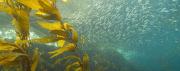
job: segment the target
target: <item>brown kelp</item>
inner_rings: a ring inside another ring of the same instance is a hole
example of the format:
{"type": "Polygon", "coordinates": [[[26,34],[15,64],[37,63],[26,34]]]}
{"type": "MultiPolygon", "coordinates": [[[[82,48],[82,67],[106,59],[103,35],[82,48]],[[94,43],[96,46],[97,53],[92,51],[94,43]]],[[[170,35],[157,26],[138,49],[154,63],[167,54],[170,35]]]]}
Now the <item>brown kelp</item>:
{"type": "Polygon", "coordinates": [[[89,64],[89,57],[87,53],[84,53],[82,57],[75,55],[66,56],[66,57],[58,59],[53,63],[56,64],[57,64],[63,61],[67,62],[65,63],[66,65],[65,71],[90,71],[89,64]],[[73,60],[70,62],[68,62],[68,60],[73,60]]]}
{"type": "MultiPolygon", "coordinates": [[[[3,66],[4,70],[23,71],[36,71],[40,57],[39,50],[38,48],[33,49],[34,53],[33,54],[29,53],[29,50],[31,43],[49,43],[53,42],[57,43],[58,48],[52,51],[47,52],[52,56],[49,58],[54,58],[63,54],[66,52],[73,52],[77,50],[78,34],[78,33],[73,27],[73,26],[68,23],[61,20],[62,18],[59,11],[56,6],[56,0],[0,0],[0,12],[4,12],[6,13],[12,17],[12,25],[14,26],[16,34],[16,39],[14,42],[10,42],[3,40],[0,41],[0,65],[3,66]],[[51,35],[49,36],[31,39],[30,38],[30,33],[29,28],[31,27],[30,24],[30,13],[35,10],[35,15],[41,18],[42,19],[37,22],[38,23],[40,27],[50,32],[51,35]]],[[[67,71],[88,71],[89,69],[89,58],[87,54],[84,54],[82,58],[80,56],[70,55],[66,57],[58,59],[66,59],[73,56],[74,58],[75,59],[79,59],[75,62],[71,63],[67,65],[66,70],[67,71]]],[[[56,60],[55,62],[61,62],[57,60],[56,60]]]]}

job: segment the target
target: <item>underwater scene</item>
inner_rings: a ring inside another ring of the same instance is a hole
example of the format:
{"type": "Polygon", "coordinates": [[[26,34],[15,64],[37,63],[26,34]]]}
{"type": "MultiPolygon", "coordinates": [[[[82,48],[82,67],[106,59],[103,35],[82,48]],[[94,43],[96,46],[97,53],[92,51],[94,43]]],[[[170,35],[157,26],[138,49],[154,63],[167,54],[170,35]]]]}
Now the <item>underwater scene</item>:
{"type": "Polygon", "coordinates": [[[0,71],[180,71],[180,0],[0,0],[0,71]]]}

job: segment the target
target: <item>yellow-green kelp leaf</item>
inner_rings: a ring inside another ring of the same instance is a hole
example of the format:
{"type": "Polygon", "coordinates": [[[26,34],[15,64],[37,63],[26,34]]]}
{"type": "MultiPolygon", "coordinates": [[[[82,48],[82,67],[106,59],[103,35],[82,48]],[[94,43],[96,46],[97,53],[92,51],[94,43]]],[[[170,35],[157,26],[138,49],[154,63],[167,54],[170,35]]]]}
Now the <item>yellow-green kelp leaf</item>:
{"type": "Polygon", "coordinates": [[[76,71],[82,71],[82,67],[79,67],[74,70],[76,71]]]}
{"type": "Polygon", "coordinates": [[[60,40],[57,42],[58,46],[59,47],[63,47],[65,43],[65,40],[60,40]]]}
{"type": "Polygon", "coordinates": [[[14,63],[14,60],[16,64],[18,58],[21,57],[25,57],[23,56],[27,57],[27,55],[25,54],[12,52],[7,52],[3,53],[0,53],[0,65],[10,65],[14,63]]]}
{"type": "Polygon", "coordinates": [[[38,10],[42,8],[40,4],[39,5],[39,0],[15,0],[25,5],[34,10],[38,10]]]}
{"type": "Polygon", "coordinates": [[[63,29],[61,30],[54,30],[50,31],[50,33],[60,36],[67,37],[68,35],[67,31],[63,29]]]}
{"type": "Polygon", "coordinates": [[[76,62],[75,62],[71,64],[67,65],[65,71],[70,71],[77,67],[78,67],[82,64],[78,61],[76,62]]]}
{"type": "Polygon", "coordinates": [[[51,36],[49,37],[47,37],[37,38],[29,40],[29,42],[34,43],[48,43],[55,42],[61,39],[64,39],[62,38],[58,38],[51,36]]]}
{"type": "MultiPolygon", "coordinates": [[[[19,8],[21,9],[14,8],[10,8],[12,9],[12,13],[9,15],[12,15],[13,19],[13,21],[12,21],[14,28],[15,26],[16,36],[16,40],[27,40],[29,37],[29,25],[30,27],[29,22],[29,11],[27,11],[23,9],[19,8]]],[[[27,45],[29,43],[16,43],[19,45],[23,44],[27,45]]],[[[25,48],[27,47],[22,47],[25,48]]]]}
{"type": "Polygon", "coordinates": [[[67,57],[57,59],[54,63],[55,64],[57,64],[64,60],[67,60],[72,59],[77,61],[81,61],[81,60],[78,56],[72,55],[68,56],[65,56],[67,57]]]}
{"type": "Polygon", "coordinates": [[[57,19],[59,17],[55,14],[47,13],[43,11],[38,11],[34,14],[37,16],[47,20],[59,20],[59,21],[61,20],[57,19]]]}
{"type": "Polygon", "coordinates": [[[33,57],[32,60],[31,71],[36,71],[37,66],[39,61],[40,56],[39,55],[39,49],[37,47],[34,51],[33,57]]]}
{"type": "Polygon", "coordinates": [[[5,12],[9,14],[10,14],[11,10],[10,11],[10,7],[9,7],[4,3],[6,2],[0,2],[0,12],[5,12]]]}
{"type": "Polygon", "coordinates": [[[53,51],[52,51],[48,53],[52,55],[51,58],[53,58],[64,53],[64,52],[71,51],[75,50],[76,46],[75,44],[71,43],[68,44],[63,47],[60,47],[57,49],[53,51]]]}
{"type": "Polygon", "coordinates": [[[65,22],[63,25],[66,30],[70,30],[72,27],[69,23],[65,22]]]}
{"type": "Polygon", "coordinates": [[[4,2],[4,0],[0,0],[0,2],[4,2]]]}
{"type": "Polygon", "coordinates": [[[70,24],[66,23],[63,24],[65,29],[70,31],[72,34],[71,38],[73,42],[73,43],[77,43],[78,39],[78,33],[70,24]]]}
{"type": "Polygon", "coordinates": [[[3,51],[13,51],[19,48],[18,47],[18,46],[12,43],[11,43],[0,41],[0,52],[3,51]]]}
{"type": "Polygon", "coordinates": [[[63,25],[59,22],[51,22],[53,23],[45,22],[41,22],[43,21],[37,23],[41,26],[41,27],[50,31],[55,30],[63,30],[63,25]]]}
{"type": "Polygon", "coordinates": [[[87,53],[84,53],[82,63],[83,67],[82,65],[83,68],[83,71],[89,71],[89,57],[87,53]]]}
{"type": "Polygon", "coordinates": [[[12,14],[14,19],[13,20],[12,22],[16,29],[16,32],[21,33],[24,35],[28,35],[29,33],[29,14],[27,12],[20,10],[14,10],[17,11],[12,13],[14,14],[12,14]]]}
{"type": "Polygon", "coordinates": [[[24,36],[29,36],[29,14],[30,10],[25,6],[20,4],[17,2],[13,0],[8,0],[3,3],[3,7],[7,9],[4,11],[6,12],[13,17],[13,21],[12,22],[15,27],[16,32],[18,37],[19,37],[27,38],[24,36]]]}
{"type": "Polygon", "coordinates": [[[72,34],[72,38],[71,36],[73,42],[76,43],[77,43],[78,39],[78,33],[75,29],[71,29],[72,34]]]}
{"type": "Polygon", "coordinates": [[[56,20],[60,21],[61,20],[61,16],[56,6],[55,5],[55,1],[53,0],[39,0],[40,3],[39,3],[43,8],[37,11],[39,12],[43,12],[41,13],[36,13],[36,15],[45,19],[50,20],[56,20]],[[47,14],[42,14],[42,13],[46,13],[47,14]]]}

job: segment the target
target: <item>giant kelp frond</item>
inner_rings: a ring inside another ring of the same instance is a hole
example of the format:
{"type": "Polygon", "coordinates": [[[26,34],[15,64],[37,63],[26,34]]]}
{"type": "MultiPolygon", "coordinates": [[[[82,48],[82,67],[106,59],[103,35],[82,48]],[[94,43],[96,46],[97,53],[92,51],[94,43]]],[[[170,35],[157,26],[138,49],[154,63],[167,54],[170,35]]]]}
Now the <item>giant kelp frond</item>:
{"type": "Polygon", "coordinates": [[[45,37],[37,38],[29,40],[29,42],[34,43],[49,43],[58,41],[60,39],[64,39],[62,38],[58,38],[51,36],[47,37],[45,37]]]}
{"type": "Polygon", "coordinates": [[[82,71],[82,69],[83,68],[79,67],[74,70],[76,71],[82,71]]]}
{"type": "Polygon", "coordinates": [[[36,14],[38,16],[44,18],[42,19],[53,20],[61,21],[61,15],[60,15],[58,10],[55,5],[55,1],[53,0],[39,0],[39,2],[42,8],[43,6],[43,8],[38,10],[36,14]]]}
{"type": "MultiPolygon", "coordinates": [[[[5,0],[5,4],[7,4],[7,5],[10,9],[9,15],[11,15],[13,19],[12,21],[14,28],[15,26],[16,36],[16,41],[23,40],[27,40],[29,37],[29,17],[30,9],[24,5],[20,3],[15,1],[16,0],[5,0]]],[[[23,45],[23,49],[26,49],[27,48],[27,44],[29,43],[20,43],[16,42],[16,44],[21,45],[23,45]]]]}
{"type": "Polygon", "coordinates": [[[89,57],[87,53],[84,53],[82,60],[82,67],[83,71],[89,71],[89,57]]]}
{"type": "Polygon", "coordinates": [[[21,3],[34,10],[38,10],[42,8],[41,5],[40,5],[38,0],[16,0],[16,1],[21,3]]]}
{"type": "Polygon", "coordinates": [[[19,48],[18,47],[18,46],[14,44],[3,41],[0,41],[0,52],[5,51],[13,51],[19,48]]]}
{"type": "Polygon", "coordinates": [[[4,0],[0,0],[0,2],[4,2],[4,0]]]}
{"type": "Polygon", "coordinates": [[[75,44],[71,43],[68,44],[63,47],[60,47],[56,50],[49,52],[48,53],[52,55],[51,58],[53,58],[57,56],[62,54],[63,53],[68,51],[72,51],[75,50],[76,46],[75,44]]]}
{"type": "MultiPolygon", "coordinates": [[[[35,50],[31,60],[31,56],[28,52],[28,48],[31,42],[32,43],[47,43],[56,42],[58,47],[58,48],[52,51],[48,52],[51,56],[50,58],[53,58],[63,54],[66,52],[70,52],[75,51],[77,47],[78,37],[78,32],[68,23],[62,21],[60,13],[55,4],[57,0],[0,0],[0,12],[5,12],[11,16],[13,20],[12,19],[12,23],[15,28],[16,34],[16,38],[15,43],[11,43],[3,41],[0,41],[0,65],[7,65],[5,66],[12,65],[18,65],[21,67],[16,69],[18,70],[16,71],[36,71],[37,66],[39,61],[39,52],[37,47],[35,50]],[[29,26],[30,20],[30,13],[33,9],[34,10],[36,15],[47,21],[48,22],[42,21],[38,21],[38,24],[44,29],[45,29],[50,32],[51,35],[46,37],[42,37],[33,39],[29,39],[29,32],[30,24],[29,26]]],[[[76,61],[68,65],[67,64],[66,71],[76,70],[74,71],[88,71],[89,58],[87,54],[84,54],[82,58],[79,56],[72,55],[68,56],[66,56],[55,61],[55,65],[63,60],[73,59],[76,60],[76,61]]]]}
{"type": "Polygon", "coordinates": [[[68,64],[67,65],[65,69],[67,69],[64,71],[90,71],[89,64],[89,57],[87,53],[84,53],[82,57],[82,58],[79,56],[72,55],[64,57],[64,58],[57,59],[55,62],[55,64],[57,64],[61,62],[66,60],[66,62],[69,60],[73,60],[70,62],[64,64],[68,64]]]}
{"type": "Polygon", "coordinates": [[[24,51],[22,48],[17,45],[13,43],[11,43],[4,41],[0,41],[0,52],[18,52],[23,53],[24,51]]]}
{"type": "MultiPolygon", "coordinates": [[[[61,21],[61,16],[57,8],[56,7],[54,2],[54,0],[40,0],[39,2],[43,2],[41,4],[41,6],[45,8],[40,10],[40,12],[43,12],[49,14],[50,16],[48,16],[51,17],[51,19],[58,20],[58,21],[61,21]],[[51,2],[48,2],[48,1],[51,1],[51,2]]],[[[43,15],[41,15],[41,17],[43,17],[43,15]]],[[[48,19],[47,17],[46,19],[48,19]]],[[[40,15],[39,15],[40,16],[40,15]]],[[[45,16],[44,16],[45,17],[45,16]]]]}
{"type": "Polygon", "coordinates": [[[72,41],[72,42],[77,43],[78,39],[78,33],[75,29],[71,29],[72,37],[71,35],[72,41]]]}
{"type": "Polygon", "coordinates": [[[32,60],[31,71],[36,71],[37,66],[39,61],[40,56],[39,55],[39,49],[37,47],[34,51],[34,54],[32,60]]]}
{"type": "Polygon", "coordinates": [[[13,52],[3,52],[5,53],[0,53],[0,65],[7,65],[5,66],[10,65],[14,65],[18,63],[19,62],[21,61],[17,59],[24,57],[27,57],[27,55],[25,54],[13,52]]]}
{"type": "Polygon", "coordinates": [[[5,12],[9,14],[10,12],[10,6],[9,8],[7,4],[4,4],[6,3],[2,1],[1,3],[0,1],[0,12],[5,12]]]}
{"type": "Polygon", "coordinates": [[[65,40],[59,40],[57,43],[58,48],[59,47],[63,47],[65,44],[65,40]]]}
{"type": "Polygon", "coordinates": [[[62,24],[61,22],[51,22],[53,23],[45,22],[39,22],[39,25],[43,28],[48,30],[48,32],[49,30],[51,34],[55,35],[54,38],[59,38],[57,42],[57,44],[59,48],[53,51],[49,52],[49,54],[52,54],[51,58],[52,58],[64,53],[64,52],[69,51],[75,50],[77,41],[78,39],[78,34],[76,30],[70,25],[67,23],[62,24]]]}
{"type": "Polygon", "coordinates": [[[39,21],[38,23],[41,27],[50,31],[57,30],[64,30],[63,28],[63,24],[62,26],[61,22],[55,21],[57,22],[51,22],[53,23],[39,21]]]}
{"type": "Polygon", "coordinates": [[[4,7],[6,7],[9,9],[7,10],[2,11],[5,12],[11,16],[13,20],[12,21],[13,26],[15,27],[16,35],[16,39],[15,43],[12,43],[16,45],[16,47],[13,47],[17,49],[12,49],[12,46],[11,49],[9,46],[11,45],[9,44],[3,47],[9,47],[11,50],[12,51],[8,51],[2,52],[0,54],[4,55],[6,56],[2,56],[1,61],[2,61],[2,65],[13,64],[15,62],[19,62],[15,64],[20,65],[21,69],[24,71],[28,71],[32,70],[30,68],[30,63],[29,56],[27,52],[29,44],[28,42],[23,42],[26,41],[27,41],[29,37],[29,14],[31,10],[31,9],[24,5],[20,3],[15,0],[4,0],[4,7]],[[8,63],[3,63],[3,62],[7,62],[8,63]]]}
{"type": "Polygon", "coordinates": [[[70,55],[62,58],[57,59],[54,63],[55,64],[57,64],[65,60],[72,60],[70,59],[77,61],[81,62],[80,61],[82,60],[78,57],[80,56],[70,55]]]}
{"type": "Polygon", "coordinates": [[[71,38],[72,42],[77,43],[78,39],[78,32],[72,27],[74,26],[72,26],[66,22],[66,23],[63,24],[65,29],[66,30],[70,31],[72,35],[71,34],[71,38]]]}
{"type": "Polygon", "coordinates": [[[75,62],[71,64],[67,65],[65,71],[74,71],[74,68],[80,68],[79,65],[80,67],[81,63],[77,61],[78,62],[75,62]]]}

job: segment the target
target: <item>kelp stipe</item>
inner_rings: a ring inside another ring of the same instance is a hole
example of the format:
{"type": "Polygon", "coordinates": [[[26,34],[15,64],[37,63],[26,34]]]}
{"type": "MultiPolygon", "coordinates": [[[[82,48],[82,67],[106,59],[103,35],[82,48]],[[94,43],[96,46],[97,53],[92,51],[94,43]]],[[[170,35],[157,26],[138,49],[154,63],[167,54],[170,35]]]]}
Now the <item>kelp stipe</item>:
{"type": "MultiPolygon", "coordinates": [[[[49,58],[54,58],[66,52],[72,52],[77,50],[78,34],[76,30],[71,25],[66,22],[64,22],[60,19],[62,18],[55,4],[57,0],[0,0],[0,12],[5,12],[12,17],[12,24],[15,28],[16,34],[16,39],[14,43],[12,43],[2,40],[0,42],[0,64],[4,69],[6,71],[6,70],[11,71],[36,71],[40,57],[39,50],[40,49],[36,48],[32,51],[34,51],[33,55],[29,53],[29,49],[30,43],[47,43],[56,42],[58,46],[57,50],[47,52],[52,56],[49,58]],[[39,26],[46,30],[50,32],[51,36],[43,37],[34,39],[30,39],[29,34],[31,33],[29,32],[30,24],[29,26],[30,20],[29,21],[31,11],[36,11],[35,15],[46,21],[38,21],[39,26]],[[48,20],[53,20],[53,22],[48,22],[48,20]]],[[[65,70],[68,71],[89,71],[89,58],[87,54],[85,53],[82,58],[80,56],[70,55],[68,56],[55,61],[55,64],[65,59],[69,59],[74,58],[72,59],[77,59],[77,61],[72,63],[68,64],[65,70]]]]}

